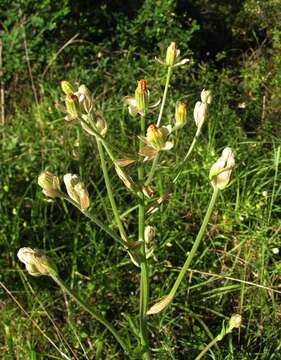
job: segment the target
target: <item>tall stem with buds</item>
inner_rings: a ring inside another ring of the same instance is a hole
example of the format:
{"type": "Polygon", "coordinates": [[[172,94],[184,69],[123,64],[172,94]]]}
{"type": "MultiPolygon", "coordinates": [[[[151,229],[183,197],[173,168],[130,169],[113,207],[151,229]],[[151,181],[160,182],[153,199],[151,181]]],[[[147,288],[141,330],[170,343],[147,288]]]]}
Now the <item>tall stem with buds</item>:
{"type": "Polygon", "coordinates": [[[235,163],[234,156],[230,148],[225,148],[222,153],[221,157],[213,164],[210,170],[209,177],[213,187],[213,193],[206,213],[204,219],[194,243],[190,252],[169,294],[160,301],[155,304],[149,309],[148,314],[155,314],[161,311],[170,304],[175,296],[180,284],[184,277],[186,272],[187,271],[192,260],[195,255],[202,238],[205,232],[207,225],[212,213],[219,191],[224,189],[228,185],[230,178],[231,173],[233,169],[235,163]]]}
{"type": "MultiPolygon", "coordinates": [[[[141,268],[140,291],[140,307],[139,311],[140,321],[140,329],[141,343],[144,347],[145,351],[142,358],[147,360],[151,359],[149,349],[147,329],[147,313],[149,294],[149,273],[148,264],[146,259],[144,235],[145,223],[145,212],[144,195],[142,194],[140,198],[139,205],[138,233],[138,239],[143,243],[141,252],[142,252],[141,268]]],[[[138,178],[141,185],[144,180],[144,168],[142,162],[138,169],[138,178]]],[[[145,134],[145,118],[143,115],[141,118],[141,135],[144,136],[145,134]]],[[[140,141],[140,150],[143,145],[142,141],[140,141]]]]}

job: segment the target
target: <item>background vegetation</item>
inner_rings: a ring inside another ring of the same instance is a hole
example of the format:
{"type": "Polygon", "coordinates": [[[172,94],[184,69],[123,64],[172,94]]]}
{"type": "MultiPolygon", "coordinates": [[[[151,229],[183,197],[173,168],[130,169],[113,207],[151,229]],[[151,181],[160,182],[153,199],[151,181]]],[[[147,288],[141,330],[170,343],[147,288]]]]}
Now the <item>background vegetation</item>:
{"type": "MultiPolygon", "coordinates": [[[[208,169],[223,147],[230,146],[235,152],[237,165],[231,186],[221,195],[202,245],[184,285],[172,306],[167,311],[150,319],[150,338],[155,359],[193,359],[220,330],[222,320],[236,312],[243,316],[243,325],[239,332],[227,337],[206,355],[206,359],[281,359],[280,252],[281,209],[280,205],[281,65],[281,5],[279,0],[257,1],[252,0],[222,1],[218,0],[75,1],[0,0],[0,32],[2,43],[1,89],[5,91],[5,103],[1,110],[0,225],[0,280],[2,285],[0,289],[0,351],[4,359],[61,359],[60,355],[42,332],[73,359],[123,359],[114,340],[82,311],[63,297],[52,281],[44,277],[33,279],[22,273],[15,255],[19,247],[26,246],[41,248],[57,260],[62,277],[84,298],[94,304],[121,327],[125,323],[124,314],[135,312],[139,278],[137,273],[117,244],[81,216],[78,211],[60,202],[50,203],[44,200],[37,185],[37,175],[45,169],[62,174],[68,172],[77,173],[86,181],[96,210],[102,220],[112,218],[95,152],[95,145],[74,127],[68,125],[54,105],[60,98],[59,81],[63,79],[84,83],[93,91],[96,102],[109,123],[111,141],[121,142],[123,151],[130,152],[139,123],[128,116],[121,99],[134,91],[137,79],[146,78],[153,96],[164,86],[165,74],[153,59],[163,54],[171,41],[176,41],[182,53],[191,59],[188,66],[174,72],[166,117],[173,116],[175,101],[182,100],[189,104],[189,122],[177,140],[179,156],[185,154],[195,131],[192,116],[193,107],[203,87],[210,88],[214,95],[207,124],[192,159],[183,173],[180,185],[160,211],[152,215],[151,222],[157,227],[157,258],[151,274],[153,299],[161,297],[172,282],[188,251],[204,215],[211,191],[208,181],[208,169]]],[[[171,170],[175,155],[164,158],[163,168],[155,184],[160,193],[170,188],[171,170]]],[[[125,211],[129,200],[119,181],[114,181],[119,206],[125,211]]],[[[127,217],[128,226],[133,227],[135,219],[133,213],[127,217]]],[[[132,328],[122,328],[124,333],[131,332],[132,328]]]]}

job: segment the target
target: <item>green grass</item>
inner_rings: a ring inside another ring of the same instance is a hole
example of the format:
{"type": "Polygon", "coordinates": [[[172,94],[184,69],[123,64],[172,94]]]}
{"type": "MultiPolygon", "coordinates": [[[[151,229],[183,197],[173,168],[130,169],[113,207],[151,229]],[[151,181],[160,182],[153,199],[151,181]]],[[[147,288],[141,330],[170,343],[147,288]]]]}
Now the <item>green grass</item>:
{"type": "MultiPolygon", "coordinates": [[[[179,99],[186,100],[190,105],[188,124],[181,130],[171,153],[161,155],[161,165],[153,182],[156,197],[168,191],[172,194],[146,222],[157,228],[155,255],[158,261],[150,261],[151,297],[149,304],[165,295],[173,284],[198,231],[208,205],[212,190],[208,177],[210,167],[226,145],[234,149],[237,164],[229,187],[221,192],[204,238],[172,305],[161,314],[149,317],[149,335],[154,359],[193,359],[220,332],[222,321],[239,312],[243,318],[241,330],[234,332],[207,353],[205,359],[244,359],[273,360],[281,358],[280,331],[280,255],[273,253],[272,249],[280,246],[280,136],[265,129],[250,133],[244,127],[248,114],[237,109],[237,102],[232,103],[237,89],[226,74],[205,77],[207,72],[202,71],[195,82],[181,87],[180,80],[172,79],[172,88],[164,123],[173,115],[175,102],[179,99]],[[193,123],[192,111],[201,89],[206,84],[212,87],[214,99],[206,125],[176,187],[171,183],[177,172],[176,165],[185,155],[196,129],[193,123]]],[[[59,97],[59,86],[42,83],[42,99],[38,109],[28,97],[25,108],[22,99],[5,126],[1,128],[2,154],[0,185],[0,242],[1,246],[0,265],[1,296],[0,351],[4,359],[63,359],[61,351],[71,359],[124,359],[124,355],[107,331],[59,290],[55,283],[47,277],[30,278],[16,260],[16,252],[23,245],[42,249],[57,262],[61,276],[70,287],[112,321],[125,337],[135,346],[134,334],[138,316],[139,273],[121,247],[67,203],[45,201],[37,184],[37,176],[42,170],[47,169],[61,176],[67,172],[78,173],[88,186],[92,202],[92,210],[103,221],[112,226],[113,217],[104,184],[94,141],[75,126],[68,125],[53,105],[59,97]]],[[[102,83],[99,71],[92,73],[89,82],[97,98],[96,105],[104,113],[109,125],[109,141],[122,153],[137,153],[139,120],[130,118],[122,105],[123,96],[133,93],[138,76],[147,78],[154,93],[163,82],[163,73],[149,62],[146,72],[135,66],[126,58],[119,61],[120,71],[113,67],[112,72],[102,83]]],[[[116,200],[122,213],[135,205],[135,198],[127,192],[111,167],[110,172],[116,200]]],[[[137,213],[135,209],[124,218],[133,241],[137,236],[137,213]]],[[[88,72],[77,69],[64,78],[87,79],[88,72]]],[[[128,171],[136,180],[136,169],[133,165],[128,171]]],[[[156,112],[148,117],[148,123],[155,120],[156,112]]],[[[177,79],[181,79],[183,72],[180,68],[177,72],[177,79]]],[[[194,74],[196,69],[191,67],[190,74],[194,74]]]]}

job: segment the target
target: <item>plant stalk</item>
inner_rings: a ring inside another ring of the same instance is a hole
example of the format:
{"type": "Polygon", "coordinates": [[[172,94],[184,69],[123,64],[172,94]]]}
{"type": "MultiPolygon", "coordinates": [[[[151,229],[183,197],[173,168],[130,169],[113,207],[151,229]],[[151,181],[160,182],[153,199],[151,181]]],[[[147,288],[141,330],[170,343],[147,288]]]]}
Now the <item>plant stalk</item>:
{"type": "MultiPolygon", "coordinates": [[[[199,136],[201,132],[201,128],[197,128],[197,130],[192,142],[183,160],[180,165],[181,166],[183,166],[186,161],[192,152],[199,136]]],[[[183,169],[180,169],[180,170],[176,176],[173,181],[173,183],[176,183],[178,179],[182,173],[183,169]]]]}
{"type": "Polygon", "coordinates": [[[111,323],[106,320],[103,316],[95,311],[91,308],[72,291],[67,286],[58,276],[59,275],[52,274],[51,276],[56,283],[78,304],[96,320],[105,326],[111,333],[126,353],[128,353],[128,349],[127,345],[120,335],[111,323]]]}
{"type": "MultiPolygon", "coordinates": [[[[146,314],[148,306],[149,292],[149,275],[148,266],[146,258],[145,247],[144,235],[145,221],[145,211],[144,196],[145,195],[141,194],[139,202],[138,228],[138,240],[143,243],[141,250],[142,255],[141,266],[140,291],[140,307],[139,311],[140,323],[140,331],[141,343],[145,350],[142,356],[143,359],[147,360],[151,359],[149,348],[147,328],[147,316],[146,314]]],[[[143,163],[140,163],[138,170],[138,179],[141,186],[144,180],[144,170],[143,163]]],[[[141,135],[144,136],[145,132],[145,117],[141,117],[141,135]]],[[[143,144],[140,140],[140,149],[142,148],[143,144]]]]}
{"type": "MultiPolygon", "coordinates": [[[[109,157],[113,163],[116,168],[118,168],[119,172],[122,174],[124,178],[128,178],[126,174],[120,166],[116,163],[116,159],[112,152],[108,143],[105,139],[99,132],[96,128],[92,116],[88,118],[90,119],[89,120],[91,125],[91,131],[95,136],[97,141],[99,140],[102,144],[109,157]]],[[[87,126],[89,125],[82,119],[80,119],[81,123],[83,123],[87,126]]]]}
{"type": "Polygon", "coordinates": [[[70,203],[83,213],[84,215],[92,221],[105,232],[111,237],[115,240],[121,244],[126,246],[126,242],[120,237],[111,230],[105,223],[101,221],[87,210],[82,211],[78,204],[77,203],[67,196],[63,196],[61,197],[70,203]]]}
{"type": "Polygon", "coordinates": [[[195,255],[202,238],[205,232],[208,223],[212,213],[219,191],[219,190],[216,186],[213,191],[212,197],[211,199],[201,227],[197,236],[190,252],[178,276],[168,296],[172,299],[175,295],[178,288],[180,284],[183,279],[186,272],[189,267],[192,260],[195,255]]]}
{"type": "Polygon", "coordinates": [[[157,122],[157,127],[160,127],[161,122],[163,114],[165,104],[168,91],[170,80],[172,72],[172,66],[169,66],[168,69],[165,86],[162,100],[159,114],[157,122]]]}
{"type": "Polygon", "coordinates": [[[145,186],[148,186],[151,182],[155,173],[158,161],[159,160],[160,152],[157,152],[157,153],[153,161],[148,177],[145,183],[145,186]]]}
{"type": "MultiPolygon", "coordinates": [[[[168,69],[165,86],[163,96],[159,113],[157,123],[157,127],[160,127],[163,114],[164,108],[166,101],[169,85],[172,72],[172,66],[169,66],[168,69]]],[[[153,178],[157,165],[160,156],[160,152],[157,152],[156,156],[155,157],[147,179],[145,183],[146,186],[149,185],[153,178]]]]}
{"type": "Polygon", "coordinates": [[[96,139],[99,153],[101,162],[101,165],[105,182],[109,199],[110,201],[114,216],[117,225],[120,233],[121,238],[126,242],[128,242],[128,239],[122,222],[120,218],[120,217],[114,197],[108,173],[104,155],[101,139],[97,138],[96,139]]]}
{"type": "Polygon", "coordinates": [[[200,360],[207,352],[207,351],[219,341],[222,339],[220,338],[222,337],[218,336],[214,338],[200,353],[196,358],[195,360],[200,360]]]}

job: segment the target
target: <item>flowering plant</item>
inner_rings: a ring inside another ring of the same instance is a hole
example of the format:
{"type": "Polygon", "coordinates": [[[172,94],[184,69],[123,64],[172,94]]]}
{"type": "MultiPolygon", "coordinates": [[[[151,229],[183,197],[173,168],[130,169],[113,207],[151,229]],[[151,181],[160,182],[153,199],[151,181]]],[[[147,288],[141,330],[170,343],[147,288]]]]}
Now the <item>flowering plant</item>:
{"type": "MultiPolygon", "coordinates": [[[[140,124],[140,130],[136,137],[139,141],[137,150],[131,159],[118,159],[115,152],[108,139],[110,127],[105,118],[97,112],[95,102],[91,91],[83,84],[77,87],[66,81],[61,82],[64,106],[59,107],[66,113],[65,121],[74,121],[90,136],[95,140],[105,185],[112,210],[117,230],[98,218],[91,208],[95,200],[90,200],[90,194],[84,182],[76,174],[68,173],[63,176],[64,190],[59,177],[48,171],[41,173],[38,178],[38,183],[46,197],[53,199],[60,198],[69,202],[91,220],[107,234],[121,245],[140,274],[139,326],[136,336],[139,345],[137,351],[133,350],[129,339],[123,337],[113,324],[107,320],[105,316],[78,297],[59,277],[59,272],[51,260],[41,252],[26,247],[19,250],[18,255],[19,260],[24,263],[29,274],[34,276],[43,275],[51,276],[62,289],[98,321],[106,327],[128,356],[137,356],[144,359],[151,359],[151,354],[147,323],[150,315],[158,313],[167,307],[173,300],[190,264],[194,257],[204,234],[218,195],[229,183],[234,164],[234,156],[232,150],[226,146],[221,156],[210,169],[210,181],[213,187],[213,193],[205,216],[197,236],[190,251],[173,284],[165,297],[157,301],[150,307],[150,284],[149,269],[151,265],[150,259],[156,260],[157,248],[154,240],[158,230],[150,222],[150,216],[163,201],[169,199],[166,194],[157,199],[153,187],[153,181],[156,176],[156,170],[160,168],[160,160],[164,152],[168,157],[175,148],[177,133],[183,130],[188,120],[186,103],[177,102],[175,109],[175,118],[162,126],[163,118],[172,70],[186,64],[189,59],[179,59],[180,52],[173,41],[166,51],[165,61],[157,60],[161,65],[167,68],[166,84],[160,102],[153,105],[154,109],[160,104],[158,119],[153,123],[148,122],[148,115],[151,107],[147,82],[143,79],[138,81],[134,96],[125,97],[124,102],[131,116],[139,116],[140,124]],[[112,186],[108,166],[109,162],[113,166],[119,178],[128,190],[134,194],[138,211],[138,239],[132,241],[121,215],[112,186]],[[135,162],[137,166],[137,174],[129,174],[128,166],[135,162]]],[[[194,109],[194,119],[197,130],[184,158],[180,165],[179,171],[174,183],[180,178],[185,163],[191,154],[200,135],[203,126],[207,119],[207,115],[212,99],[211,91],[203,89],[201,93],[201,101],[196,101],[194,109]]],[[[237,325],[232,325],[230,331],[237,325]]]]}

